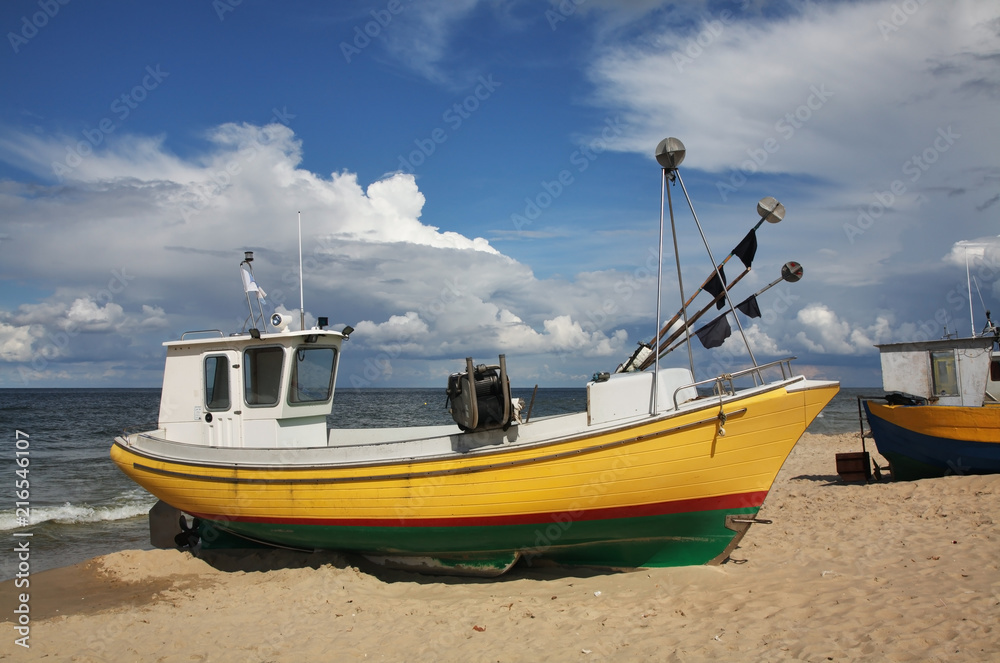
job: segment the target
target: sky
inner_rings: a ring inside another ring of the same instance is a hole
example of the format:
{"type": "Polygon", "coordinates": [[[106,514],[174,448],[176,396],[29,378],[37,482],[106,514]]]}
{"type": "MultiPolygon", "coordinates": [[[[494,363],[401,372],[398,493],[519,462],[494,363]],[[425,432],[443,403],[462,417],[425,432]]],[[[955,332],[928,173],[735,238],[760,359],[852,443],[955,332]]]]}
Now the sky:
{"type": "MultiPolygon", "coordinates": [[[[1000,309],[1000,4],[990,1],[862,0],[825,2],[601,0],[382,0],[371,2],[225,0],[158,3],[7,0],[0,10],[0,345],[0,387],[159,387],[166,342],[191,329],[244,330],[248,311],[238,268],[245,250],[253,250],[256,281],[267,291],[266,309],[299,317],[298,223],[301,212],[304,300],[308,327],[326,315],[332,328],[355,327],[342,355],[339,388],[441,386],[469,357],[490,364],[503,352],[514,387],[581,387],[595,372],[612,371],[656,331],[662,176],[653,151],[664,137],[680,138],[687,152],[670,192],[681,266],[678,270],[668,209],[663,233],[661,324],[680,308],[679,273],[688,297],[713,269],[693,209],[717,261],[722,261],[758,220],[757,201],[771,195],[787,209],[782,221],[761,226],[753,268],[730,292],[735,303],[775,281],[786,260],[802,263],[804,279],[776,285],[759,296],[761,318],[745,318],[721,347],[670,353],[660,365],[694,366],[698,379],[750,366],[748,346],[759,364],[794,355],[798,372],[860,388],[881,385],[877,344],[980,331],[988,308],[1000,309]]],[[[725,266],[731,281],[743,267],[734,259],[725,266]]]]}

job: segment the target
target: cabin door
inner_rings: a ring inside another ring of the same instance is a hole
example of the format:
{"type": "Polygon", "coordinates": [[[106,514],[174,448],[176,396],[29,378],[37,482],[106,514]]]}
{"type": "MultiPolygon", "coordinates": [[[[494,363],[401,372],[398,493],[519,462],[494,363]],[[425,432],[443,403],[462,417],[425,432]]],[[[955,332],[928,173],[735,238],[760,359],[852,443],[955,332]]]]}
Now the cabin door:
{"type": "Polygon", "coordinates": [[[219,447],[242,447],[242,422],[241,401],[239,397],[239,368],[240,354],[235,351],[220,351],[206,355],[204,359],[204,409],[202,418],[206,444],[219,447]]]}

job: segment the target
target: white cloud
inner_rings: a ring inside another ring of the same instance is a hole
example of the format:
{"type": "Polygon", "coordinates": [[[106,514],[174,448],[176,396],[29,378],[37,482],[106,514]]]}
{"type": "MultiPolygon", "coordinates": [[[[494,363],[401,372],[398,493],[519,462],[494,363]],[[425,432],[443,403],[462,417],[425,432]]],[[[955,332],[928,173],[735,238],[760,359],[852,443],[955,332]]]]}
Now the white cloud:
{"type": "Polygon", "coordinates": [[[990,236],[972,240],[962,240],[953,244],[948,254],[942,259],[947,263],[964,268],[968,265],[971,271],[983,268],[995,268],[1000,262],[1000,236],[990,236]]]}
{"type": "Polygon", "coordinates": [[[874,353],[876,343],[889,342],[891,334],[889,320],[884,316],[878,316],[874,324],[865,328],[853,326],[846,321],[840,319],[827,305],[812,303],[797,312],[797,320],[805,329],[795,334],[795,340],[807,350],[821,354],[831,354],[852,355],[874,353]]]}
{"type": "Polygon", "coordinates": [[[60,323],[63,328],[79,331],[108,331],[114,328],[123,320],[124,312],[120,305],[110,302],[101,307],[89,299],[77,299],[70,305],[65,317],[60,323]]]}
{"type": "Polygon", "coordinates": [[[365,337],[366,342],[375,345],[387,343],[410,342],[419,340],[427,335],[429,330],[428,325],[422,320],[416,312],[409,311],[402,315],[392,315],[384,322],[380,323],[364,320],[357,323],[355,328],[359,335],[365,337]]]}
{"type": "Polygon", "coordinates": [[[0,360],[7,362],[26,362],[31,360],[34,354],[33,343],[34,339],[28,326],[15,326],[0,322],[0,360]]]}
{"type": "Polygon", "coordinates": [[[449,53],[448,46],[459,23],[464,19],[480,4],[479,0],[435,0],[406,6],[405,11],[399,13],[392,30],[385,30],[386,49],[394,59],[423,77],[435,83],[450,83],[454,74],[445,70],[443,63],[449,53]]]}
{"type": "Polygon", "coordinates": [[[141,328],[150,329],[162,329],[166,327],[168,323],[166,312],[160,307],[143,304],[141,310],[141,318],[138,324],[141,328]]]}
{"type": "MultiPolygon", "coordinates": [[[[6,362],[24,361],[32,351],[31,338],[49,339],[32,346],[49,360],[111,359],[125,350],[156,357],[166,329],[239,329],[247,316],[237,266],[244,248],[256,251],[255,274],[275,310],[289,314],[298,326],[298,275],[295,212],[302,210],[305,289],[310,325],[315,323],[314,313],[331,317],[331,324],[353,324],[352,352],[393,352],[397,358],[458,357],[482,353],[572,353],[577,357],[608,357],[628,346],[626,331],[607,327],[650,315],[641,299],[614,287],[630,277],[613,271],[539,281],[528,268],[501,254],[484,239],[443,231],[421,220],[425,199],[411,175],[396,174],[362,187],[353,173],[341,172],[324,179],[299,167],[302,146],[287,127],[227,124],[210,133],[209,150],[186,160],[170,155],[161,139],[145,140],[121,136],[66,175],[63,185],[44,188],[7,182],[0,210],[18,209],[17,215],[4,215],[4,275],[30,279],[52,294],[1,314],[6,362]]],[[[47,155],[57,151],[51,144],[24,139],[37,147],[35,168],[43,172],[47,155]]],[[[36,374],[53,375],[56,369],[50,365],[36,374]]]]}

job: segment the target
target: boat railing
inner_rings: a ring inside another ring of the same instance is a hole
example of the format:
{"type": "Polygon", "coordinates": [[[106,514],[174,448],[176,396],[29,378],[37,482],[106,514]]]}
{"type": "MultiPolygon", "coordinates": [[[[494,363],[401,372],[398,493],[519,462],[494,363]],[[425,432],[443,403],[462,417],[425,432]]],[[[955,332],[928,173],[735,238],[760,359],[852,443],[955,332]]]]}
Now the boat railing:
{"type": "Polygon", "coordinates": [[[220,330],[216,329],[208,329],[204,330],[196,330],[188,331],[184,332],[181,336],[181,340],[185,340],[189,334],[216,334],[220,337],[225,338],[225,334],[220,330]]]}
{"type": "Polygon", "coordinates": [[[684,385],[674,390],[673,397],[674,409],[678,408],[679,404],[677,399],[680,393],[685,390],[713,384],[713,394],[718,395],[734,395],[736,391],[734,381],[739,378],[752,374],[756,385],[758,380],[761,385],[766,384],[761,371],[776,367],[780,368],[783,380],[790,379],[793,375],[790,363],[798,357],[792,356],[749,368],[733,373],[728,373],[707,379],[684,385]]]}

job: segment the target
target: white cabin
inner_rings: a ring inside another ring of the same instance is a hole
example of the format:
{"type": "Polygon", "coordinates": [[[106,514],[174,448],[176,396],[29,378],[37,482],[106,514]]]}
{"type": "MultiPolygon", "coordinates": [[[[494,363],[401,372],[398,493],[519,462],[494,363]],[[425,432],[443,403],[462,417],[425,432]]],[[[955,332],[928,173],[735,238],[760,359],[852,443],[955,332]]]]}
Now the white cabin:
{"type": "Polygon", "coordinates": [[[331,411],[341,344],[346,337],[340,332],[321,329],[224,336],[219,331],[217,337],[185,339],[163,343],[167,349],[158,424],[159,433],[170,441],[214,447],[273,448],[323,446],[327,443],[327,416],[331,411]]]}
{"type": "Polygon", "coordinates": [[[944,339],[931,341],[899,343],[876,345],[880,352],[883,386],[886,392],[896,392],[925,399],[939,405],[952,405],[974,407],[982,406],[990,372],[991,352],[995,338],[991,336],[956,339],[944,339]]]}

